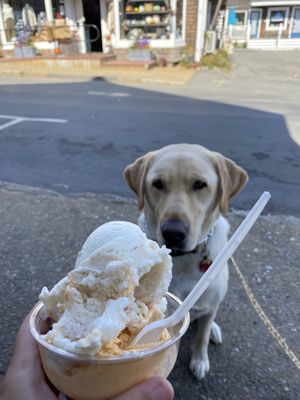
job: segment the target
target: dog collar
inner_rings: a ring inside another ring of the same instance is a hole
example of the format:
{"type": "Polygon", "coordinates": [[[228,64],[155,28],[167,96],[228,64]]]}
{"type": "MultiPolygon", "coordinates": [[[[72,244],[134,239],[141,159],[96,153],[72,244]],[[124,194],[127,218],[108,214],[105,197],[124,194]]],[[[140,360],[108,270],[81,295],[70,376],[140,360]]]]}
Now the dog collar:
{"type": "Polygon", "coordinates": [[[185,251],[178,250],[174,250],[171,252],[171,256],[174,257],[181,256],[187,254],[194,254],[196,253],[207,254],[207,243],[211,236],[212,237],[213,236],[216,223],[215,223],[212,228],[208,233],[206,237],[198,244],[197,245],[193,250],[185,252],[185,251]]]}
{"type": "MultiPolygon", "coordinates": [[[[182,256],[188,254],[194,254],[199,253],[202,257],[200,261],[199,262],[199,268],[201,272],[206,272],[212,262],[209,257],[207,246],[208,240],[213,236],[215,227],[217,223],[217,220],[210,231],[209,231],[207,235],[193,250],[186,252],[179,250],[173,250],[170,255],[173,257],[177,257],[182,256]]],[[[146,234],[147,236],[151,238],[150,230],[148,222],[145,217],[140,222],[142,229],[146,234]]],[[[156,238],[152,238],[153,241],[156,238]]]]}

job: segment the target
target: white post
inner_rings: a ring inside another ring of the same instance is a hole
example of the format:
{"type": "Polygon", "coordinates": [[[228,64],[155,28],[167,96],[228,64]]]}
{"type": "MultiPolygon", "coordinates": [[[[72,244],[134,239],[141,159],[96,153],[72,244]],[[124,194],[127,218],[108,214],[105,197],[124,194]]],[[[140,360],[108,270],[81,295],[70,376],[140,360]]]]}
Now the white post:
{"type": "Polygon", "coordinates": [[[279,29],[276,43],[276,47],[279,48],[280,46],[280,41],[282,34],[283,24],[281,23],[280,22],[279,29]]]}
{"type": "Polygon", "coordinates": [[[233,25],[230,24],[229,27],[229,35],[230,41],[232,39],[233,25]]]}
{"type": "Polygon", "coordinates": [[[103,51],[104,53],[108,53],[109,51],[107,44],[106,35],[109,34],[113,34],[108,31],[107,20],[107,3],[103,1],[100,1],[100,8],[101,22],[100,20],[101,26],[102,41],[103,51]]]}
{"type": "Polygon", "coordinates": [[[185,0],[183,0],[182,7],[183,7],[182,22],[183,23],[182,28],[182,38],[185,42],[186,40],[186,15],[187,1],[185,0]]]}
{"type": "Polygon", "coordinates": [[[119,6],[119,1],[117,0],[112,0],[114,1],[114,5],[115,21],[115,27],[116,43],[116,47],[118,47],[121,38],[120,35],[120,23],[119,6]]]}
{"type": "Polygon", "coordinates": [[[227,7],[225,11],[224,22],[222,34],[222,47],[224,46],[227,40],[228,36],[228,22],[229,10],[227,7]]]}
{"type": "Polygon", "coordinates": [[[176,0],[172,0],[171,3],[172,14],[171,19],[171,34],[170,36],[173,46],[175,46],[176,34],[176,24],[177,6],[177,2],[176,0]]]}
{"type": "Polygon", "coordinates": [[[46,16],[47,20],[47,22],[52,23],[53,23],[54,17],[53,15],[52,2],[51,0],[44,0],[46,16]]]}
{"type": "Polygon", "coordinates": [[[0,34],[2,46],[3,46],[7,43],[6,34],[4,28],[3,18],[2,13],[3,2],[0,0],[0,34]]]}
{"type": "Polygon", "coordinates": [[[204,46],[205,34],[207,23],[207,0],[198,0],[197,22],[196,33],[195,54],[195,61],[198,62],[200,61],[203,51],[204,46]]]}
{"type": "Polygon", "coordinates": [[[79,27],[79,31],[80,47],[79,45],[80,53],[82,54],[86,54],[87,52],[87,48],[85,30],[85,18],[83,17],[78,20],[79,27]]]}
{"type": "Polygon", "coordinates": [[[246,38],[246,42],[248,48],[249,41],[250,43],[251,35],[251,23],[249,18],[247,25],[246,38]]]}

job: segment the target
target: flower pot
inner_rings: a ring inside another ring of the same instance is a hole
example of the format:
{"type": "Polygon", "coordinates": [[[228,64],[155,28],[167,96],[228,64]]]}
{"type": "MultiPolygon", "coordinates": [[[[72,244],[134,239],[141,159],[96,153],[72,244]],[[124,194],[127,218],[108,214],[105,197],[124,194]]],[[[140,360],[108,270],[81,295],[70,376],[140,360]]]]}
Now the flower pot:
{"type": "Polygon", "coordinates": [[[151,50],[147,49],[130,49],[128,53],[128,59],[134,61],[149,61],[153,60],[153,55],[151,50]]]}
{"type": "Polygon", "coordinates": [[[33,47],[31,46],[23,46],[19,47],[15,47],[14,52],[16,58],[28,58],[33,57],[35,56],[35,52],[33,47]]]}

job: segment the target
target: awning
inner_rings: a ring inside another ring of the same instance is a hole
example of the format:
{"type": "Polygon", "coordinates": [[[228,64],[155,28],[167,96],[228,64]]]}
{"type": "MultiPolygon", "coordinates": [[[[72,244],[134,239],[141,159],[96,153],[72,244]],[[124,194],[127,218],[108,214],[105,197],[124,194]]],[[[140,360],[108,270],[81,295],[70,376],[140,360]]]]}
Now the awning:
{"type": "Polygon", "coordinates": [[[236,14],[235,7],[231,6],[233,7],[230,7],[229,12],[228,21],[228,25],[236,25],[236,14]]]}

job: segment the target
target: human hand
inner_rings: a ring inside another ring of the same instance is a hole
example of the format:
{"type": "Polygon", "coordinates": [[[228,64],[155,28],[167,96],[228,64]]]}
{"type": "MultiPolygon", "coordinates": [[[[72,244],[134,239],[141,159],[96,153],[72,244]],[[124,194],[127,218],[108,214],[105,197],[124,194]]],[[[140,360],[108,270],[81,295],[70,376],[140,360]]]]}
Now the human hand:
{"type": "MultiPolygon", "coordinates": [[[[26,399],[35,400],[59,400],[58,391],[48,382],[43,370],[37,345],[30,332],[29,325],[30,313],[25,319],[22,324],[17,335],[13,356],[9,367],[3,381],[0,386],[0,400],[22,400],[26,399]]],[[[160,378],[150,378],[133,387],[127,391],[111,400],[171,400],[173,397],[173,389],[170,383],[166,379],[160,378]]]]}

